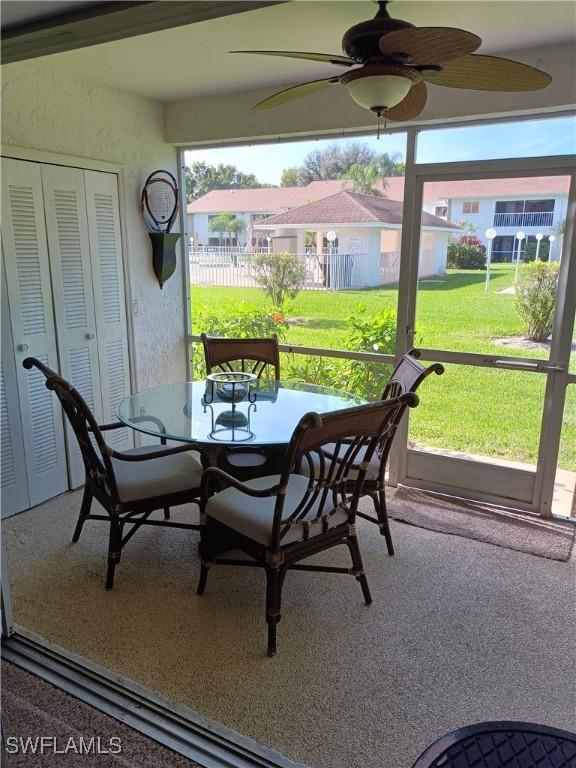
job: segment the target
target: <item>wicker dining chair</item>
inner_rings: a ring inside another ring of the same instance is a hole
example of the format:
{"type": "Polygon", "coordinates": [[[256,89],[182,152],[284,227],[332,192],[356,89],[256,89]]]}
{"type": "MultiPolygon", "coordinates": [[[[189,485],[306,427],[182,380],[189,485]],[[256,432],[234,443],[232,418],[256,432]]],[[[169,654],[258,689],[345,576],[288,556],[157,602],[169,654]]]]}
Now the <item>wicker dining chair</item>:
{"type": "MultiPolygon", "coordinates": [[[[115,568],[121,558],[121,551],[140,526],[149,525],[198,530],[200,526],[195,523],[179,523],[170,520],[170,507],[199,501],[203,466],[189,452],[198,448],[189,444],[173,447],[163,445],[139,447],[121,452],[115,450],[106,443],[103,432],[126,427],[121,422],[98,425],[89,407],[74,386],[35,358],[29,357],[22,362],[26,369],[37,368],[46,378],[46,387],[57,395],[78,442],[85,469],[86,476],[82,504],[72,540],[78,542],[85,520],[103,520],[109,524],[108,562],[105,586],[108,590],[113,588],[115,568]],[[107,514],[92,514],[90,510],[94,497],[102,506],[107,514]],[[148,519],[153,512],[160,509],[164,511],[164,520],[148,519]],[[124,534],[124,526],[130,527],[124,534]]],[[[146,421],[154,417],[142,416],[139,420],[146,421]]]]}
{"type": "MultiPolygon", "coordinates": [[[[388,461],[391,443],[384,440],[376,449],[371,458],[367,468],[361,496],[369,496],[374,504],[375,515],[362,511],[357,511],[357,516],[379,525],[380,533],[385,537],[389,555],[394,555],[394,550],[387,512],[385,484],[385,471],[388,461]]],[[[441,364],[434,364],[425,368],[416,360],[419,355],[418,350],[412,350],[403,356],[395,367],[387,383],[382,396],[382,402],[409,393],[415,393],[423,380],[433,373],[440,375],[445,371],[441,364]]],[[[349,482],[348,489],[350,493],[354,492],[355,486],[355,478],[353,474],[349,482]]],[[[360,451],[356,465],[356,470],[364,459],[364,455],[360,451]]],[[[404,410],[397,412],[396,418],[398,425],[403,415],[404,410]]],[[[333,450],[333,446],[328,445],[325,450],[329,453],[333,450]]],[[[305,466],[302,471],[307,472],[305,466]]]]}
{"type": "MultiPolygon", "coordinates": [[[[255,374],[259,379],[263,378],[280,379],[280,357],[277,337],[244,339],[240,338],[226,338],[210,337],[202,332],[201,337],[203,346],[207,373],[241,371],[255,374]]],[[[248,447],[223,448],[218,455],[218,466],[242,480],[248,480],[266,471],[266,465],[270,463],[271,457],[270,451],[248,447]]]]}
{"type": "MultiPolygon", "coordinates": [[[[375,516],[361,511],[357,515],[372,522],[379,526],[381,535],[385,536],[388,554],[393,556],[394,550],[387,512],[385,485],[385,469],[388,459],[390,446],[378,446],[367,471],[363,493],[371,498],[374,506],[375,516]]],[[[386,385],[382,395],[382,400],[387,400],[410,392],[415,393],[423,381],[433,373],[437,375],[442,375],[445,369],[441,364],[435,363],[425,368],[421,365],[417,359],[420,355],[419,350],[413,348],[401,358],[395,367],[386,385]]],[[[398,414],[398,421],[402,418],[403,412],[398,414]]]]}
{"type": "Polygon", "coordinates": [[[352,574],[360,582],[366,605],[372,601],[356,535],[355,516],[367,468],[378,445],[387,447],[394,437],[400,413],[418,403],[417,395],[410,393],[391,400],[377,402],[327,414],[308,413],[300,421],[293,433],[280,474],[262,477],[243,483],[218,468],[208,468],[203,475],[201,503],[201,570],[197,593],[202,594],[205,590],[209,569],[215,563],[237,566],[254,566],[264,568],[266,575],[266,619],[268,627],[268,656],[276,653],[276,626],[281,616],[281,595],[286,570],[337,572],[352,574]],[[320,552],[342,544],[347,546],[351,554],[352,568],[303,564],[303,560],[320,552]],[[218,557],[234,550],[243,550],[251,559],[237,559],[218,557]],[[324,449],[328,444],[332,447],[329,456],[324,449]],[[224,489],[212,495],[216,485],[224,489]],[[360,453],[364,456],[361,465],[357,464],[360,453]],[[301,470],[304,464],[308,467],[305,475],[301,470]],[[351,474],[354,490],[350,493],[351,474]]]}

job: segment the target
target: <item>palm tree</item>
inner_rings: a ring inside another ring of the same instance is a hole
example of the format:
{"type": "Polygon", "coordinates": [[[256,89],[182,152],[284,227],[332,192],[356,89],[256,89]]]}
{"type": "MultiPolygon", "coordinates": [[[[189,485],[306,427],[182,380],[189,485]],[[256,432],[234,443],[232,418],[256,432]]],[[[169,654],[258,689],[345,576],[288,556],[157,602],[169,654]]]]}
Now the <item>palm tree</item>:
{"type": "Polygon", "coordinates": [[[351,181],[353,193],[354,192],[370,195],[382,196],[382,192],[375,187],[379,179],[380,174],[377,166],[375,162],[367,164],[362,164],[356,163],[350,166],[341,178],[345,180],[351,181]]]}
{"type": "Polygon", "coordinates": [[[386,178],[390,176],[403,176],[405,167],[400,153],[383,153],[368,163],[353,163],[341,177],[352,182],[352,191],[381,197],[388,186],[386,178]]]}
{"type": "Polygon", "coordinates": [[[219,237],[219,241],[223,241],[225,233],[227,235],[229,242],[233,236],[237,237],[244,228],[244,223],[233,214],[227,212],[223,212],[212,218],[209,223],[209,229],[214,232],[217,232],[219,237]]]}

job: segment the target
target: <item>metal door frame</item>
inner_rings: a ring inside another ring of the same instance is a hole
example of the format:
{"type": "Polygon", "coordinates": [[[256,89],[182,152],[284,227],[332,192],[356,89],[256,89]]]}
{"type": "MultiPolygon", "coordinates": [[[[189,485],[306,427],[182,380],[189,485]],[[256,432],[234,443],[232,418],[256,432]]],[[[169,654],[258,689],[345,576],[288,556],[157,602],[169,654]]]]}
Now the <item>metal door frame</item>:
{"type": "Polygon", "coordinates": [[[425,182],[555,175],[570,176],[571,180],[560,270],[557,302],[549,361],[426,349],[421,349],[424,360],[497,368],[495,361],[502,361],[507,370],[536,371],[547,377],[537,463],[535,473],[514,469],[480,462],[408,449],[408,420],[402,424],[391,466],[391,481],[426,489],[527,510],[550,518],[566,390],[576,377],[568,373],[576,303],[576,261],[574,223],[576,215],[576,158],[572,156],[544,157],[450,163],[416,164],[417,130],[409,130],[408,135],[402,242],[397,317],[397,359],[413,346],[416,312],[418,263],[424,186],[425,182]],[[472,464],[478,469],[480,464],[496,474],[504,485],[513,476],[531,488],[529,501],[513,503],[499,493],[473,490],[433,480],[434,463],[438,469],[439,463],[447,462],[453,476],[457,470],[472,464]],[[425,471],[414,473],[415,463],[425,471]]]}

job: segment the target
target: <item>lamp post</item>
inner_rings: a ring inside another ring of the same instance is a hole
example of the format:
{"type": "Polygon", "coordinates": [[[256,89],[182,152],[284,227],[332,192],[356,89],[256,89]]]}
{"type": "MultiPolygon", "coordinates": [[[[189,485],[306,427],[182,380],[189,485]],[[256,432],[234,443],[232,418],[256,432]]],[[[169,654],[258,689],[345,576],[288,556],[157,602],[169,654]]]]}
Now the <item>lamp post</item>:
{"type": "Polygon", "coordinates": [[[535,260],[538,261],[539,259],[539,251],[541,242],[543,238],[544,237],[542,233],[537,233],[535,236],[537,243],[535,256],[535,260]]]}
{"type": "Polygon", "coordinates": [[[487,269],[485,287],[485,292],[488,292],[489,285],[490,279],[490,272],[493,241],[497,234],[494,228],[486,229],[485,236],[488,242],[487,269]]]}
{"type": "Polygon", "coordinates": [[[550,244],[549,249],[549,261],[552,261],[552,252],[553,244],[556,239],[555,235],[550,235],[548,238],[550,244]]]}
{"type": "Polygon", "coordinates": [[[517,247],[517,253],[515,275],[515,282],[518,282],[519,273],[520,257],[521,253],[522,243],[526,236],[523,231],[518,231],[515,237],[518,242],[517,247]]]}
{"type": "Polygon", "coordinates": [[[337,237],[337,232],[331,230],[326,233],[326,238],[329,244],[328,261],[324,277],[326,283],[326,287],[330,288],[334,282],[336,277],[332,258],[333,254],[333,244],[337,237]]]}
{"type": "Polygon", "coordinates": [[[267,242],[267,252],[270,253],[271,251],[271,241],[272,239],[269,234],[266,238],[267,242]]]}

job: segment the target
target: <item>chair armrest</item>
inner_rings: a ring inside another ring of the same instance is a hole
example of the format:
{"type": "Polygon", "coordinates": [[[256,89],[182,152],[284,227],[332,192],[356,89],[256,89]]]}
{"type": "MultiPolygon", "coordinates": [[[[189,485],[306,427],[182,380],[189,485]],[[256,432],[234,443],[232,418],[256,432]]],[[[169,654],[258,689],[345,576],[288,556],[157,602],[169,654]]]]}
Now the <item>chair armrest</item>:
{"type": "MultiPolygon", "coordinates": [[[[136,416],[131,418],[131,421],[135,423],[150,422],[154,423],[158,429],[165,433],[165,427],[161,420],[153,416],[149,416],[136,416]]],[[[121,422],[113,422],[99,425],[99,429],[102,431],[114,430],[115,429],[126,428],[127,425],[121,422]]],[[[166,435],[159,435],[161,444],[166,445],[166,435]]]]}
{"type": "Polygon", "coordinates": [[[210,494],[212,484],[216,482],[223,488],[228,487],[232,487],[250,496],[255,497],[263,498],[276,495],[280,486],[277,484],[268,488],[262,489],[255,489],[245,484],[219,468],[215,467],[210,467],[203,472],[201,487],[201,504],[204,505],[208,499],[210,494]]]}
{"type": "MultiPolygon", "coordinates": [[[[127,426],[121,422],[113,422],[111,423],[107,423],[98,425],[99,431],[106,431],[123,428],[127,426]]],[[[93,431],[90,427],[88,431],[93,431]]]]}

